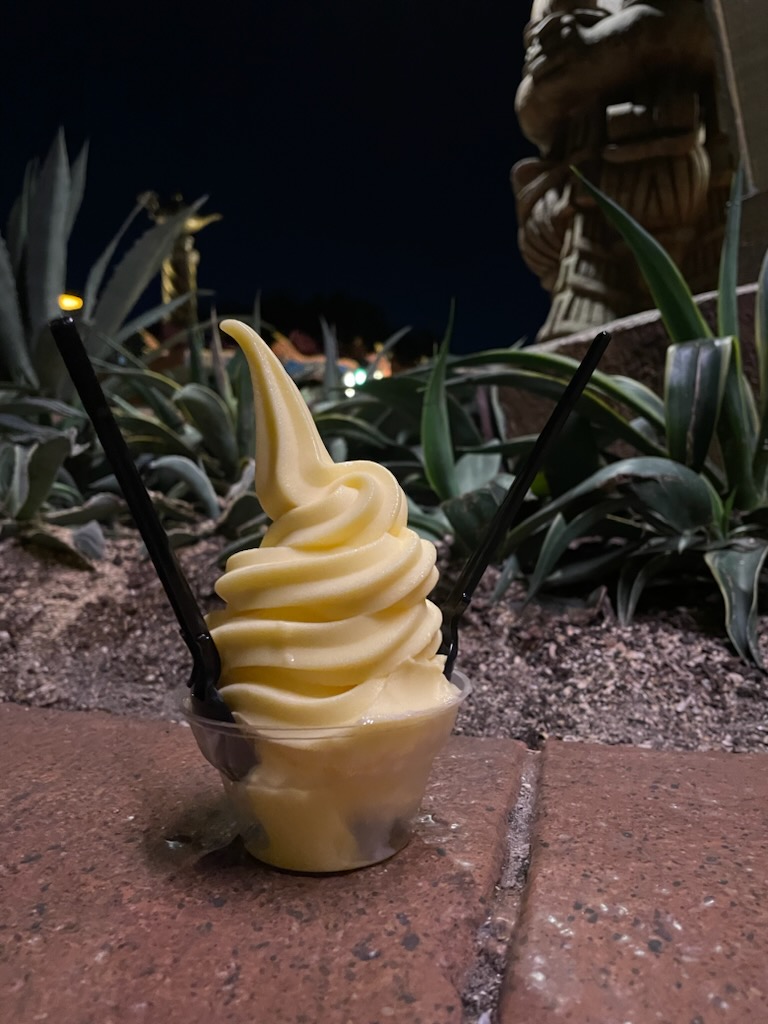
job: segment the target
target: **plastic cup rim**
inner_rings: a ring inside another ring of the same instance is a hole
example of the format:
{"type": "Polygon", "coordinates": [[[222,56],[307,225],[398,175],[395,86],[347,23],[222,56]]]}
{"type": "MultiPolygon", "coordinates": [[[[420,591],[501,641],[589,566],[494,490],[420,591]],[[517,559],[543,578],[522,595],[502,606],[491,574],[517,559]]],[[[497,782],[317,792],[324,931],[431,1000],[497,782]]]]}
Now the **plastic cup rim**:
{"type": "Polygon", "coordinates": [[[454,667],[450,681],[456,688],[457,692],[451,699],[436,706],[413,712],[368,721],[364,719],[357,722],[326,726],[316,726],[312,725],[258,726],[237,722],[221,722],[198,714],[192,710],[190,697],[186,694],[181,703],[181,714],[189,725],[223,735],[237,734],[255,737],[270,738],[277,741],[281,739],[298,739],[306,740],[316,737],[342,736],[368,727],[385,728],[390,725],[395,726],[405,721],[424,721],[460,706],[472,690],[472,685],[467,675],[454,667]]]}

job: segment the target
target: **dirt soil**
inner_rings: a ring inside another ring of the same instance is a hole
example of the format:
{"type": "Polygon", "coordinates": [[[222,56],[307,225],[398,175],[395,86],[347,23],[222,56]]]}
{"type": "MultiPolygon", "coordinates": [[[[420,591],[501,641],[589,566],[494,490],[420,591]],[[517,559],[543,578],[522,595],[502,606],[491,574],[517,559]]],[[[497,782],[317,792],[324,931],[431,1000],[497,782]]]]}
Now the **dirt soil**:
{"type": "MultiPolygon", "coordinates": [[[[461,630],[459,666],[472,678],[474,690],[459,716],[458,731],[466,735],[515,738],[537,748],[547,736],[683,750],[768,751],[768,676],[738,660],[726,643],[718,595],[705,595],[694,607],[646,608],[631,627],[618,626],[607,593],[599,591],[587,601],[553,601],[524,608],[522,589],[511,590],[501,604],[490,604],[495,573],[488,571],[461,630]]],[[[92,572],[74,567],[41,550],[29,551],[10,539],[0,543],[0,700],[67,709],[101,709],[118,714],[177,718],[191,662],[153,568],[133,535],[126,533],[108,542],[106,555],[92,572]]],[[[209,540],[181,552],[181,562],[203,607],[215,607],[218,541],[209,540]]],[[[761,620],[768,655],[768,622],[761,620]]]]}

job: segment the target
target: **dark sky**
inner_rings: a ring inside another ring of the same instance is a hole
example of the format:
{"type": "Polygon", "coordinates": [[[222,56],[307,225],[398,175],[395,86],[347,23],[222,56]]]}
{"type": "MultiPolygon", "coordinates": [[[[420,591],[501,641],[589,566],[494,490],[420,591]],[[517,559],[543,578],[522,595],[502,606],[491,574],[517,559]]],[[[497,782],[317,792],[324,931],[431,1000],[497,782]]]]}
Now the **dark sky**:
{"type": "Polygon", "coordinates": [[[65,127],[71,154],[90,138],[89,180],[70,255],[72,275],[82,277],[144,189],[211,196],[206,208],[225,217],[199,234],[200,286],[214,289],[219,310],[248,310],[258,289],[287,291],[302,297],[338,291],[379,305],[394,329],[406,323],[442,332],[451,295],[457,299],[457,348],[503,346],[538,329],[548,302],[517,254],[514,204],[508,179],[511,163],[533,151],[517,130],[513,103],[522,60],[522,31],[530,4],[521,0],[260,0],[212,0],[203,8],[165,3],[120,5],[24,5],[5,32],[3,121],[6,146],[0,170],[0,216],[4,222],[29,156],[44,154],[59,123],[65,127]]]}

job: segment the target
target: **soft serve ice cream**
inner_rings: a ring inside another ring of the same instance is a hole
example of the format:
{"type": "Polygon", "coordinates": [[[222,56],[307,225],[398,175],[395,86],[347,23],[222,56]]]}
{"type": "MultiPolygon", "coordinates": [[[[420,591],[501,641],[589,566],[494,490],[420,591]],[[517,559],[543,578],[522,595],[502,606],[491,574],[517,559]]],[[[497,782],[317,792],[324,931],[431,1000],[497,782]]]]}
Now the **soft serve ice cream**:
{"type": "Polygon", "coordinates": [[[301,394],[267,344],[250,327],[230,319],[221,325],[242,347],[252,376],[256,410],[256,493],[272,522],[259,548],[232,555],[215,589],[227,606],[209,616],[208,623],[222,661],[220,691],[238,723],[257,731],[257,765],[244,781],[229,784],[243,815],[256,823],[245,840],[254,854],[278,866],[308,870],[338,870],[376,861],[398,849],[407,816],[416,810],[432,758],[453,725],[459,692],[443,675],[444,658],[439,654],[441,613],[427,598],[437,579],[434,547],[407,527],[407,501],[397,481],[385,467],[362,461],[335,464],[325,448],[301,394]]]}

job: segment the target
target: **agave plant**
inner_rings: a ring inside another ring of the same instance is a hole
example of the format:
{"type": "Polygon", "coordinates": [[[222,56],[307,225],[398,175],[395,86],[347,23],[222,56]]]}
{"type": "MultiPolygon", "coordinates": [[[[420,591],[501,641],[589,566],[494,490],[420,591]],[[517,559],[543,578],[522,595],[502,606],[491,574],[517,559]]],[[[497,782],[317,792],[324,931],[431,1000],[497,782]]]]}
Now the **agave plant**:
{"type": "MultiPolygon", "coordinates": [[[[541,588],[615,582],[619,618],[630,623],[646,585],[683,579],[714,580],[723,595],[727,633],[741,657],[762,664],[756,630],[758,585],[768,546],[768,258],[762,266],[756,301],[756,333],[760,386],[755,397],[742,369],[735,290],[741,187],[737,176],[731,199],[721,265],[717,336],[709,329],[680,273],[662,247],[614,203],[586,182],[586,186],[634,251],[669,333],[663,396],[629,377],[595,372],[544,471],[538,493],[531,496],[518,523],[512,525],[498,553],[504,564],[498,596],[519,571],[527,577],[529,600],[541,588]]],[[[493,399],[498,388],[521,389],[556,400],[577,367],[574,359],[519,347],[490,350],[463,357],[449,357],[446,340],[430,366],[388,381],[370,381],[347,407],[345,423],[337,423],[338,411],[326,409],[317,417],[322,430],[337,429],[371,449],[398,474],[415,506],[415,522],[432,536],[449,533],[466,547],[472,546],[500,504],[510,478],[505,472],[532,447],[535,437],[504,437],[502,416],[495,417],[496,437],[483,437],[471,409],[483,391],[493,399]]]]}
{"type": "MultiPolygon", "coordinates": [[[[59,131],[42,166],[35,161],[28,163],[21,192],[8,217],[5,238],[0,235],[0,529],[65,544],[82,553],[93,552],[98,529],[90,526],[91,542],[82,528],[116,511],[115,498],[90,485],[84,464],[98,477],[105,469],[83,416],[73,404],[74,391],[46,326],[49,320],[59,314],[59,296],[66,291],[68,243],[85,191],[87,145],[70,164],[63,132],[59,131]]],[[[93,360],[116,361],[115,347],[167,311],[169,306],[157,307],[130,319],[131,312],[158,271],[191,211],[202,205],[201,201],[143,232],[120,262],[114,265],[115,251],[142,207],[139,202],[92,267],[85,284],[83,308],[77,315],[93,360]]]]}
{"type": "MultiPolygon", "coordinates": [[[[584,185],[633,251],[669,334],[663,398],[634,384],[639,404],[626,402],[628,381],[612,379],[625,394],[613,396],[637,415],[625,425],[642,433],[645,443],[634,445],[642,454],[626,459],[604,458],[604,464],[573,486],[544,503],[508,534],[507,550],[528,549],[530,597],[541,587],[618,577],[617,604],[620,620],[630,622],[644,588],[653,580],[679,580],[682,575],[700,579],[702,570],[713,578],[723,595],[727,633],[741,657],[762,665],[756,628],[758,584],[768,548],[768,316],[768,258],[763,264],[757,290],[755,328],[760,384],[756,397],[742,369],[735,286],[741,203],[741,175],[735,176],[720,269],[717,336],[709,329],[677,267],[662,247],[614,202],[585,181],[584,185]],[[572,548],[578,538],[599,538],[603,546],[597,553],[587,545],[572,548]]],[[[599,390],[608,381],[597,373],[594,387],[599,390]]]]}

